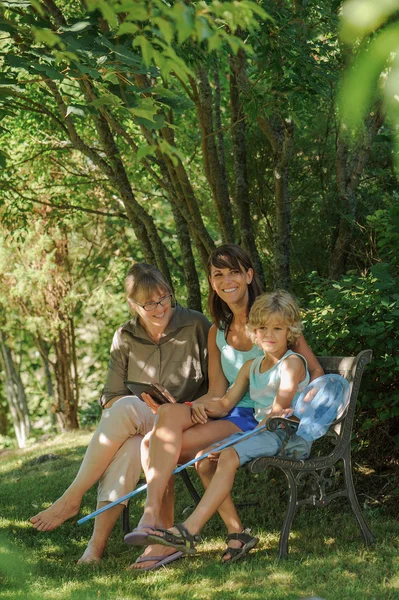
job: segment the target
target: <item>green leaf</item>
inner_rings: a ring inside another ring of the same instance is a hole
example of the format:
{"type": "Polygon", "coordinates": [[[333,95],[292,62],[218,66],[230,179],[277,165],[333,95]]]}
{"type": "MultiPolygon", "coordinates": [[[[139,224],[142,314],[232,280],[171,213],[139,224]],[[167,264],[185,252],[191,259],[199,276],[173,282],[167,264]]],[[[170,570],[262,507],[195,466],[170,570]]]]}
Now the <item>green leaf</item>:
{"type": "Polygon", "coordinates": [[[213,35],[213,31],[209,25],[207,20],[203,17],[199,17],[196,21],[196,31],[198,39],[199,42],[204,41],[202,40],[208,39],[213,35]]]}
{"type": "Polygon", "coordinates": [[[347,74],[344,80],[339,100],[343,115],[343,119],[345,123],[354,128],[358,127],[363,121],[366,113],[377,88],[377,83],[381,73],[386,67],[390,58],[399,51],[399,23],[396,22],[388,26],[378,34],[360,54],[347,74]]]}
{"type": "Polygon", "coordinates": [[[342,14],[342,23],[341,38],[348,43],[353,43],[357,38],[365,36],[379,28],[389,17],[399,10],[399,0],[350,0],[344,3],[342,14]]]}
{"type": "Polygon", "coordinates": [[[137,163],[141,162],[141,160],[149,155],[153,155],[155,153],[156,147],[155,145],[148,145],[144,146],[140,146],[137,152],[136,157],[137,163]]]}
{"type": "Polygon", "coordinates": [[[153,22],[157,25],[163,37],[167,43],[168,45],[172,42],[174,34],[174,31],[172,26],[169,21],[168,22],[165,18],[159,17],[155,17],[157,18],[153,18],[153,22]]]}
{"type": "Polygon", "coordinates": [[[5,168],[7,160],[8,158],[9,160],[9,155],[4,152],[5,151],[0,150],[0,166],[1,168],[5,168]]]}
{"type": "Polygon", "coordinates": [[[133,47],[140,46],[142,54],[143,60],[146,66],[149,67],[152,59],[153,48],[147,38],[141,35],[134,39],[133,43],[133,47]]]}
{"type": "Polygon", "coordinates": [[[32,27],[33,32],[37,43],[43,43],[50,48],[57,46],[64,48],[65,47],[59,35],[55,33],[49,29],[43,28],[32,27]]]}
{"type": "Polygon", "coordinates": [[[130,34],[134,34],[138,32],[139,30],[138,26],[128,21],[124,21],[119,27],[118,31],[118,35],[130,34]]]}
{"type": "Polygon", "coordinates": [[[91,106],[98,108],[102,106],[106,106],[115,107],[120,106],[122,103],[121,99],[116,96],[112,94],[103,94],[98,98],[91,102],[91,106]]]}
{"type": "Polygon", "coordinates": [[[154,118],[158,110],[158,108],[154,102],[151,98],[146,98],[140,102],[138,106],[133,108],[129,109],[134,115],[144,118],[151,122],[154,122],[154,118]]]}
{"type": "Polygon", "coordinates": [[[195,25],[194,10],[192,6],[188,6],[182,2],[177,2],[173,7],[171,12],[175,20],[176,24],[178,39],[178,43],[181,45],[191,34],[193,30],[195,25]]]}
{"type": "Polygon", "coordinates": [[[90,28],[91,28],[91,23],[88,21],[81,21],[74,23],[72,26],[68,27],[60,27],[61,31],[67,32],[78,33],[85,31],[90,28]]]}
{"type": "Polygon", "coordinates": [[[93,11],[99,8],[104,18],[108,23],[111,29],[117,28],[118,24],[118,18],[113,6],[105,0],[88,0],[88,5],[89,9],[93,11]]]}
{"type": "Polygon", "coordinates": [[[80,117],[84,117],[86,116],[86,112],[85,111],[81,105],[69,105],[67,108],[66,117],[67,117],[72,114],[80,117]]]}

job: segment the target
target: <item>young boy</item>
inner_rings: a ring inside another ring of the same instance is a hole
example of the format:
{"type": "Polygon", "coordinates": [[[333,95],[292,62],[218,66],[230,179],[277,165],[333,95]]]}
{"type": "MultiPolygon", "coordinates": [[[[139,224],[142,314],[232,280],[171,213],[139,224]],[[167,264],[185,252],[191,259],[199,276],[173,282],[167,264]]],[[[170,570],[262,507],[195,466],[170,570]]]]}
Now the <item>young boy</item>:
{"type": "MultiPolygon", "coordinates": [[[[289,349],[300,335],[302,329],[299,309],[293,298],[287,292],[277,291],[257,298],[250,312],[247,327],[253,341],[262,348],[265,355],[246,362],[240,370],[236,380],[222,399],[193,406],[193,418],[202,418],[205,414],[214,418],[221,416],[237,404],[249,387],[251,398],[254,402],[254,412],[260,428],[271,417],[284,416],[289,412],[291,406],[309,382],[306,360],[289,349]]],[[[285,436],[284,430],[278,429],[274,433],[264,430],[219,453],[215,451],[208,459],[198,463],[198,471],[206,491],[197,507],[184,523],[177,524],[170,530],[156,529],[153,535],[148,535],[149,542],[173,547],[186,553],[196,553],[195,545],[200,539],[199,532],[212,515],[218,510],[228,529],[227,548],[223,556],[223,562],[236,561],[257,544],[258,538],[251,536],[248,530],[244,529],[231,498],[230,493],[238,467],[259,456],[273,456],[279,452],[285,436]]],[[[294,434],[289,443],[292,451],[296,451],[297,458],[305,458],[309,456],[311,443],[294,434]]],[[[227,439],[239,439],[242,433],[237,433],[227,439]]]]}

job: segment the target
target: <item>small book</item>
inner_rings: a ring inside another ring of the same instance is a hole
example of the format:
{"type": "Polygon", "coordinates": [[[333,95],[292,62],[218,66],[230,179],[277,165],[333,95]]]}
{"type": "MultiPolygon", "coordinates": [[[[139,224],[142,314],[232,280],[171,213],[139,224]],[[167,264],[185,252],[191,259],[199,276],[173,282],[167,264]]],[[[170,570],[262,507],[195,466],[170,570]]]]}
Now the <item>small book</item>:
{"type": "Polygon", "coordinates": [[[141,395],[143,392],[149,394],[157,404],[161,405],[167,403],[175,403],[176,401],[168,392],[163,386],[157,383],[149,384],[144,383],[140,382],[130,381],[125,381],[124,383],[127,389],[129,389],[131,392],[142,400],[143,400],[141,395]]]}

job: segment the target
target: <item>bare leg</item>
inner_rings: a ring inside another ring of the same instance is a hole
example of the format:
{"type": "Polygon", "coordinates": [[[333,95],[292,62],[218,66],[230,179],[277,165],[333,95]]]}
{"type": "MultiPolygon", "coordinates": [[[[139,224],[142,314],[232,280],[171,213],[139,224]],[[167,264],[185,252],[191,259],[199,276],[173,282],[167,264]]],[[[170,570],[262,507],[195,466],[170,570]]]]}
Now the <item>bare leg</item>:
{"type": "MultiPolygon", "coordinates": [[[[230,493],[224,502],[219,506],[218,511],[227,528],[228,533],[241,533],[244,529],[243,525],[240,519],[232,499],[231,494],[230,493]]],[[[197,464],[197,470],[200,476],[203,486],[207,490],[216,471],[217,466],[217,462],[208,460],[205,460],[197,464]]],[[[239,548],[242,546],[242,542],[233,539],[228,541],[228,547],[235,548],[239,548]]],[[[228,553],[223,555],[223,562],[227,562],[231,557],[228,553]]]]}
{"type": "MultiPolygon", "coordinates": [[[[174,478],[172,477],[168,484],[162,500],[159,516],[161,526],[167,528],[171,527],[174,522],[174,478]]],[[[166,557],[176,552],[177,551],[173,548],[153,544],[155,545],[147,546],[142,554],[139,558],[153,556],[158,558],[152,562],[138,563],[133,563],[129,568],[133,570],[138,570],[150,567],[160,560],[160,557],[166,557]]]]}
{"type": "Polygon", "coordinates": [[[208,487],[200,502],[194,511],[187,519],[184,524],[191,533],[195,534],[199,532],[203,526],[218,509],[229,495],[233,485],[236,472],[239,466],[239,459],[234,449],[230,448],[222,452],[218,461],[215,473],[211,479],[208,487]]]}
{"type": "Polygon", "coordinates": [[[62,496],[48,509],[39,513],[30,519],[33,526],[40,531],[50,531],[61,525],[64,521],[76,515],[79,509],[83,494],[95,483],[101,478],[120,447],[127,441],[138,434],[146,434],[153,426],[154,416],[145,404],[136,397],[128,396],[118,400],[112,407],[104,412],[98,427],[89,445],[78,473],[73,482],[62,496]]]}
{"type": "MultiPolygon", "coordinates": [[[[142,435],[136,434],[126,440],[116,453],[99,483],[97,500],[98,502],[98,507],[102,507],[115,500],[123,496],[135,488],[142,472],[141,461],[141,443],[143,439],[142,435]]],[[[93,534],[83,555],[79,562],[99,562],[113,527],[118,517],[124,508],[121,504],[100,514],[95,520],[93,534]]]]}
{"type": "Polygon", "coordinates": [[[190,407],[183,405],[163,405],[158,412],[156,425],[151,434],[149,448],[147,456],[144,443],[142,448],[143,456],[142,462],[148,485],[147,498],[143,515],[139,522],[139,525],[161,526],[160,508],[162,504],[162,500],[170,478],[180,455],[182,444],[183,432],[192,426],[190,407]]]}
{"type": "Polygon", "coordinates": [[[33,526],[40,531],[50,531],[56,528],[66,520],[73,517],[78,513],[83,495],[90,487],[100,479],[122,442],[112,440],[108,438],[102,433],[97,430],[94,434],[91,440],[77,475],[72,483],[60,498],[53,503],[49,508],[32,517],[30,520],[33,526]]]}
{"type": "MultiPolygon", "coordinates": [[[[120,504],[99,515],[95,520],[95,524],[92,536],[88,543],[87,547],[81,558],[78,560],[78,564],[85,563],[98,563],[102,556],[107,542],[115,524],[123,510],[124,506],[120,504]]],[[[107,504],[107,502],[98,502],[97,509],[101,508],[107,504]]]]}
{"type": "Polygon", "coordinates": [[[150,525],[154,527],[160,526],[159,510],[167,483],[172,472],[178,462],[187,461],[194,457],[198,451],[240,430],[237,426],[229,421],[223,420],[210,421],[206,424],[193,426],[191,419],[191,412],[188,407],[181,405],[165,405],[159,410],[156,426],[151,434],[147,462],[143,467],[145,471],[148,485],[146,502],[144,512],[138,525],[150,525]]]}

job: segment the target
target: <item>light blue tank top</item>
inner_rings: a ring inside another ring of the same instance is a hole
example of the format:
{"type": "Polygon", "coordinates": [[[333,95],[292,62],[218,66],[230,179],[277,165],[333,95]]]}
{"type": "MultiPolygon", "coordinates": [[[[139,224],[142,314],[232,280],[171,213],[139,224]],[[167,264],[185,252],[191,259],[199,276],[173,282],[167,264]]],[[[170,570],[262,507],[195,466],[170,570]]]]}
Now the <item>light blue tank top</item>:
{"type": "Polygon", "coordinates": [[[264,356],[258,357],[253,360],[250,369],[250,387],[249,385],[250,396],[254,404],[254,416],[258,422],[262,421],[265,416],[269,413],[280,384],[281,376],[281,367],[285,359],[292,355],[297,355],[304,361],[305,367],[305,377],[298,386],[297,391],[290,406],[294,407],[298,398],[310,381],[310,376],[307,367],[307,360],[301,355],[297,354],[289,349],[272,368],[263,373],[260,373],[260,367],[264,356]]]}
{"type": "MultiPolygon", "coordinates": [[[[233,384],[241,367],[246,362],[257,357],[263,358],[263,352],[258,346],[254,345],[252,349],[248,351],[243,351],[237,350],[228,344],[225,338],[225,332],[217,328],[216,339],[216,343],[221,355],[221,364],[223,372],[229,384],[229,388],[233,384]]],[[[254,403],[251,399],[248,389],[248,391],[239,402],[236,406],[245,407],[253,407],[254,403]]]]}

